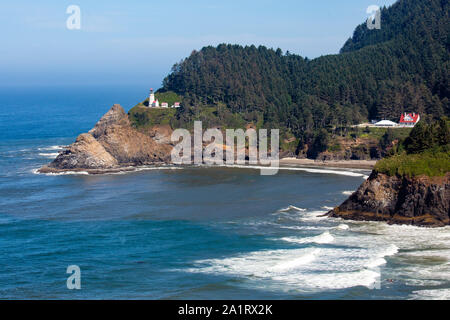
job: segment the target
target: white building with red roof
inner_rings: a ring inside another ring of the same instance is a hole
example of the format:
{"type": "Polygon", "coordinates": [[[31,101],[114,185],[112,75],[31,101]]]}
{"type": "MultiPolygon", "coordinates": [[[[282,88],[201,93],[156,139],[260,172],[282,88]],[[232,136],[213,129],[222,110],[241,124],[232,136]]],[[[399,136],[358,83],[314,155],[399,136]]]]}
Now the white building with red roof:
{"type": "Polygon", "coordinates": [[[414,127],[420,120],[420,115],[416,113],[403,113],[401,116],[400,120],[399,125],[405,127],[414,127]]]}

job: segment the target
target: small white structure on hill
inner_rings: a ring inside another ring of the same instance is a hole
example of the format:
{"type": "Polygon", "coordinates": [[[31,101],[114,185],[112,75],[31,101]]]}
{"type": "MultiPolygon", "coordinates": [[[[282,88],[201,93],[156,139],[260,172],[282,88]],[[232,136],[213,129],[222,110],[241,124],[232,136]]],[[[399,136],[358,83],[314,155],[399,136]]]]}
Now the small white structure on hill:
{"type": "MultiPolygon", "coordinates": [[[[160,104],[159,100],[155,98],[155,94],[152,87],[151,87],[150,92],[148,106],[150,108],[169,108],[169,106],[167,102],[162,102],[160,106],[160,104]]],[[[170,106],[170,108],[177,108],[181,107],[179,102],[175,102],[174,105],[170,106]]]]}
{"type": "Polygon", "coordinates": [[[398,125],[398,124],[392,121],[388,120],[383,120],[381,121],[380,121],[374,124],[375,127],[397,127],[398,125]]]}
{"type": "Polygon", "coordinates": [[[153,88],[151,88],[150,91],[149,102],[148,106],[151,107],[159,107],[159,102],[156,98],[155,100],[155,95],[153,91],[153,88]]]}
{"type": "Polygon", "coordinates": [[[149,106],[151,106],[155,100],[155,95],[153,91],[153,88],[151,88],[150,91],[149,102],[149,106]]]}

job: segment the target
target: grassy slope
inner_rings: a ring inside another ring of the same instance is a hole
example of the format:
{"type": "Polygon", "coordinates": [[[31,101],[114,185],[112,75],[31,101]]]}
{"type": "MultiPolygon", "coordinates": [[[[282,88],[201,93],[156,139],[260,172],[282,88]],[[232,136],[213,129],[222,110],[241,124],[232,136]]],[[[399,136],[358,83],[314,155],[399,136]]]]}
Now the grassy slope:
{"type": "Polygon", "coordinates": [[[149,108],[144,106],[140,104],[132,108],[129,112],[129,118],[133,126],[137,128],[150,128],[155,125],[162,124],[171,124],[172,118],[173,120],[178,109],[172,108],[166,108],[162,109],[158,108],[149,108]]]}
{"type": "MultiPolygon", "coordinates": [[[[133,126],[137,128],[150,128],[156,125],[162,125],[167,124],[172,125],[173,121],[176,117],[177,109],[175,108],[148,108],[148,98],[134,107],[128,112],[129,118],[133,126]]],[[[160,103],[167,102],[170,107],[176,102],[180,102],[182,98],[175,93],[170,91],[168,92],[156,92],[155,97],[160,103]]]]}
{"type": "Polygon", "coordinates": [[[379,141],[385,133],[389,130],[391,130],[394,139],[404,140],[408,136],[412,129],[410,128],[393,128],[387,129],[389,128],[370,127],[367,132],[365,128],[353,128],[349,132],[349,136],[355,136],[359,138],[371,138],[379,141]]]}
{"type": "Polygon", "coordinates": [[[375,170],[392,176],[397,175],[413,177],[414,176],[426,175],[431,177],[440,176],[445,176],[450,170],[450,120],[444,117],[439,120],[429,124],[421,122],[412,130],[408,138],[399,144],[397,150],[392,155],[381,160],[375,165],[375,170]]]}
{"type": "Polygon", "coordinates": [[[404,153],[385,158],[381,160],[376,164],[375,169],[376,171],[387,174],[391,176],[397,175],[413,177],[414,176],[426,175],[431,177],[438,176],[445,176],[446,172],[450,172],[450,152],[433,152],[432,150],[419,154],[409,154],[404,153]]]}

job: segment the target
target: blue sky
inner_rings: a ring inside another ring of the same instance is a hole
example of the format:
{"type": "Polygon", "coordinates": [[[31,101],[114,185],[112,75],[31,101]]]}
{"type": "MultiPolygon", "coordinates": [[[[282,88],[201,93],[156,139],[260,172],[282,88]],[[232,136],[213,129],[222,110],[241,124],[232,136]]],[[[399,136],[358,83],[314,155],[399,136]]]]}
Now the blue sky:
{"type": "Polygon", "coordinates": [[[94,0],[63,1],[59,0],[18,0],[0,3],[0,29],[2,33],[2,44],[0,48],[0,86],[33,85],[145,85],[159,87],[164,76],[168,74],[172,65],[190,54],[193,49],[199,49],[204,46],[225,43],[248,45],[263,45],[313,58],[321,55],[337,53],[356,26],[367,18],[366,10],[369,5],[375,4],[380,6],[393,4],[396,0],[254,0],[225,1],[189,0],[140,1],[94,0]],[[67,7],[73,4],[81,8],[81,30],[70,30],[66,29],[67,7]]]}

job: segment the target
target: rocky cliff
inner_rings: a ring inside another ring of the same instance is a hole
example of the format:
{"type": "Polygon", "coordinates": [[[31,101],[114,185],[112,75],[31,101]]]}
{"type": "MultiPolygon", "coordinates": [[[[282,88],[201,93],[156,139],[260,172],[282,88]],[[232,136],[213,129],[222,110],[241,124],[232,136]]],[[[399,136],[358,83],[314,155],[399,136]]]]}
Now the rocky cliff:
{"type": "Polygon", "coordinates": [[[144,165],[159,163],[167,163],[170,159],[170,153],[172,149],[169,139],[158,134],[156,139],[150,135],[141,132],[132,127],[124,110],[121,106],[116,104],[106,113],[88,133],[84,133],[79,136],[74,143],[62,151],[54,161],[48,165],[41,168],[38,172],[45,173],[51,173],[67,171],[87,171],[91,173],[95,173],[113,171],[122,169],[126,167],[144,165]]]}
{"type": "Polygon", "coordinates": [[[434,177],[422,176],[411,178],[404,176],[389,176],[385,174],[373,171],[369,178],[341,205],[328,213],[329,217],[339,217],[345,219],[358,220],[385,221],[392,224],[403,224],[436,227],[444,226],[450,224],[450,172],[442,177],[434,177]]]}

